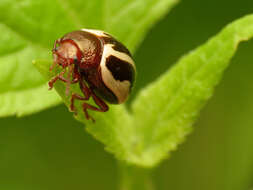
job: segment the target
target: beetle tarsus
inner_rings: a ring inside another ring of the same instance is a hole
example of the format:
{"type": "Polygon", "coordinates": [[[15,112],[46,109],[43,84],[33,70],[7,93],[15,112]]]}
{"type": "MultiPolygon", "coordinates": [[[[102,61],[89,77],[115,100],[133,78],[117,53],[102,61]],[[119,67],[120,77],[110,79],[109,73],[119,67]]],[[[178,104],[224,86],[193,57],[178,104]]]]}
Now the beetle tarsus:
{"type": "Polygon", "coordinates": [[[108,106],[103,100],[96,96],[92,90],[91,91],[91,95],[94,101],[98,107],[96,107],[87,103],[83,103],[82,108],[83,106],[83,110],[87,119],[95,120],[91,117],[91,115],[90,117],[87,111],[89,109],[95,111],[101,112],[105,112],[108,111],[109,107],[108,106]]]}
{"type": "Polygon", "coordinates": [[[79,100],[84,101],[89,99],[90,95],[85,97],[80,96],[79,94],[73,93],[71,97],[70,103],[71,102],[70,106],[70,110],[72,113],[73,111],[75,115],[77,115],[77,111],[74,105],[74,103],[75,99],[79,100]]]}
{"type": "Polygon", "coordinates": [[[105,102],[101,99],[95,95],[91,88],[88,88],[85,83],[81,82],[79,83],[85,97],[83,97],[78,94],[74,93],[72,94],[70,102],[71,102],[70,106],[70,110],[76,114],[77,114],[77,111],[74,105],[74,103],[75,99],[83,101],[87,101],[90,97],[91,96],[98,107],[96,107],[85,102],[82,104],[83,110],[84,113],[87,120],[91,119],[94,123],[95,122],[94,118],[93,118],[89,115],[87,110],[89,109],[95,111],[104,112],[108,111],[109,108],[105,102]]]}

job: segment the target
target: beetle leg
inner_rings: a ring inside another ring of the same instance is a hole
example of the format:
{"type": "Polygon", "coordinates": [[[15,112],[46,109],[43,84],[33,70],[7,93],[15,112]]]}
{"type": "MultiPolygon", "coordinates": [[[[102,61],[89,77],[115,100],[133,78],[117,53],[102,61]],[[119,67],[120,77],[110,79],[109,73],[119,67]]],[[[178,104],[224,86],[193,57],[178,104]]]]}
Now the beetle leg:
{"type": "Polygon", "coordinates": [[[81,78],[80,74],[78,70],[78,67],[75,63],[74,69],[72,73],[72,79],[73,77],[72,84],[78,82],[81,78]]]}
{"type": "Polygon", "coordinates": [[[91,119],[94,123],[95,122],[94,118],[93,118],[88,114],[87,110],[89,109],[95,111],[101,112],[105,112],[108,111],[109,107],[108,106],[103,100],[98,97],[92,92],[91,95],[94,101],[98,107],[96,107],[87,103],[83,103],[82,108],[83,106],[83,110],[85,114],[85,116],[87,120],[91,119]]]}
{"type": "Polygon", "coordinates": [[[78,72],[78,68],[75,64],[74,69],[72,73],[72,78],[73,78],[71,82],[71,84],[74,84],[76,83],[80,80],[81,76],[80,78],[80,73],[78,72]]]}
{"type": "Polygon", "coordinates": [[[82,92],[84,96],[85,97],[80,96],[79,94],[73,93],[71,98],[70,111],[71,111],[75,112],[76,115],[76,111],[74,104],[75,99],[82,100],[88,100],[90,98],[91,94],[91,92],[87,85],[83,82],[85,81],[80,80],[82,81],[79,81],[79,85],[82,92]]]}
{"type": "Polygon", "coordinates": [[[57,64],[56,61],[53,61],[53,64],[51,65],[49,70],[52,71],[57,64]]]}
{"type": "Polygon", "coordinates": [[[69,69],[67,77],[66,92],[65,92],[68,97],[70,86],[70,84],[74,81],[71,81],[70,77],[71,79],[71,74],[73,74],[73,65],[69,64],[68,69],[69,69]]]}
{"type": "MultiPolygon", "coordinates": [[[[67,79],[60,75],[57,76],[50,80],[48,84],[49,84],[49,89],[50,91],[53,87],[54,83],[58,80],[60,80],[67,83],[69,81],[67,79]]],[[[71,82],[71,84],[77,83],[78,81],[78,79],[73,79],[71,82]]]]}
{"type": "Polygon", "coordinates": [[[71,82],[70,80],[63,77],[64,73],[65,75],[66,70],[63,70],[60,74],[51,79],[48,83],[49,87],[49,89],[50,91],[53,87],[54,83],[58,80],[60,80],[66,83],[68,83],[73,84],[78,82],[79,80],[79,74],[75,74],[73,79],[71,82]]]}
{"type": "Polygon", "coordinates": [[[65,74],[66,70],[63,70],[60,74],[51,79],[48,83],[49,87],[49,89],[50,91],[53,87],[54,83],[58,80],[60,80],[64,82],[65,82],[69,81],[62,76],[65,74]]]}
{"type": "Polygon", "coordinates": [[[75,116],[77,114],[76,109],[74,105],[74,101],[77,99],[78,100],[83,100],[84,101],[89,99],[89,96],[85,97],[80,96],[79,94],[73,93],[71,97],[70,111],[73,112],[74,112],[75,116]]]}

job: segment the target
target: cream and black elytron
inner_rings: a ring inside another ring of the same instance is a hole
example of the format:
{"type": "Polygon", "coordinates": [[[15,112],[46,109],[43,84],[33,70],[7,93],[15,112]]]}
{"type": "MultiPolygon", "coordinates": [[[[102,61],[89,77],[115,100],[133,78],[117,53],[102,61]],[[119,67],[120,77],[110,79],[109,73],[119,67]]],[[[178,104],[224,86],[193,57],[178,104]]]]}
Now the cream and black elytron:
{"type": "Polygon", "coordinates": [[[97,107],[84,102],[82,105],[86,118],[94,120],[88,114],[87,109],[103,112],[107,111],[109,109],[105,101],[114,104],[119,104],[125,102],[130,92],[134,82],[136,70],[134,62],[130,53],[125,46],[110,35],[102,31],[86,29],[82,29],[82,30],[70,32],[59,39],[55,41],[54,47],[52,51],[53,53],[54,63],[51,68],[52,69],[55,65],[59,65],[64,69],[61,73],[53,78],[49,82],[49,86],[51,90],[56,81],[60,80],[67,83],[66,94],[68,91],[70,84],[78,83],[82,92],[82,95],[72,93],[71,100],[70,110],[75,112],[74,100],[76,99],[85,101],[92,97],[97,106],[97,107]],[[63,76],[68,70],[67,79],[63,76]]]}

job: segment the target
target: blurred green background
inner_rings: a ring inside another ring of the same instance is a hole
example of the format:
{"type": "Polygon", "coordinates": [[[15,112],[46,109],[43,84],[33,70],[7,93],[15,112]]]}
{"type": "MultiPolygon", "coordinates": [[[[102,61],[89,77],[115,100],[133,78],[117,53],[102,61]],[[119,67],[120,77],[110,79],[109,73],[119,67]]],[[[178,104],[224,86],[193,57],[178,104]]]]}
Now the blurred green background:
{"type": "MultiPolygon", "coordinates": [[[[199,119],[194,127],[194,131],[172,156],[169,160],[162,163],[153,173],[155,185],[161,190],[251,190],[253,186],[253,79],[253,40],[241,45],[224,76],[213,97],[202,111],[199,119]]],[[[82,124],[76,122],[65,106],[61,105],[49,110],[23,118],[10,117],[0,119],[0,190],[53,190],[57,189],[66,190],[72,189],[79,190],[83,189],[102,190],[116,190],[118,178],[117,164],[112,155],[103,151],[103,146],[84,131],[82,124]]],[[[149,32],[135,56],[138,72],[136,87],[132,99],[140,89],[156,78],[173,64],[181,56],[204,42],[210,37],[214,35],[228,23],[240,17],[253,12],[253,0],[205,0],[182,0],[175,8],[149,32]]]]}

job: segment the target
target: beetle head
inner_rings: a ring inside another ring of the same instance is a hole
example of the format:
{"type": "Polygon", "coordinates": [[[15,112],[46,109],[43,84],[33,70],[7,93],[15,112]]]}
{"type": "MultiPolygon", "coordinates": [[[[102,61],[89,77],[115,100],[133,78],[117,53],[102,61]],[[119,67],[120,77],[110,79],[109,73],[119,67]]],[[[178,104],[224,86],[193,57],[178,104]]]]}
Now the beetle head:
{"type": "Polygon", "coordinates": [[[54,64],[57,64],[63,67],[64,68],[70,65],[78,63],[82,59],[82,55],[78,46],[77,45],[74,41],[70,39],[65,39],[67,40],[57,40],[55,43],[55,45],[52,51],[53,55],[54,64]]]}

